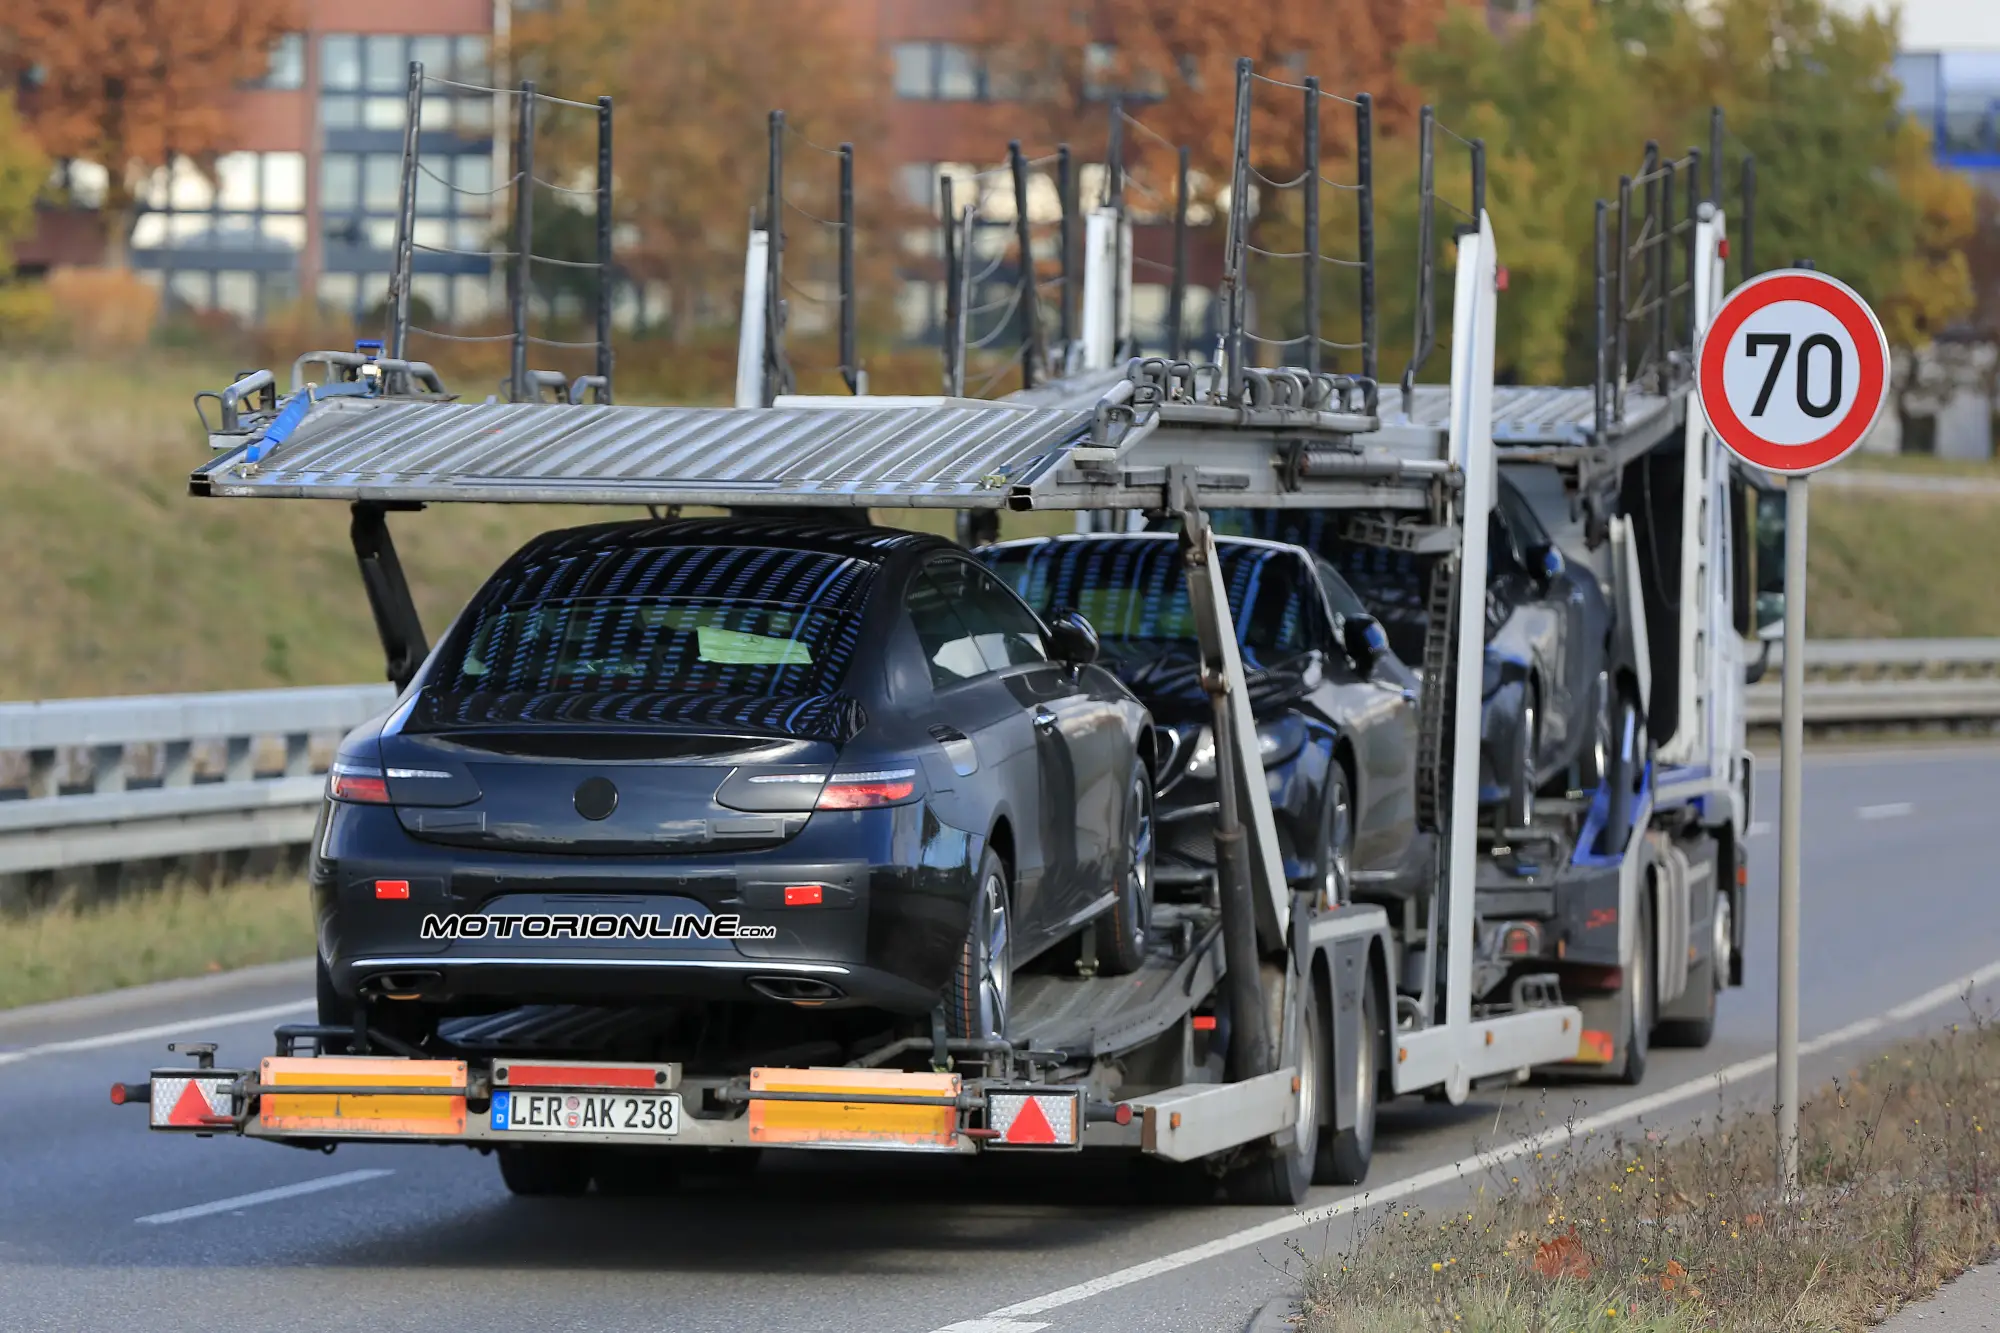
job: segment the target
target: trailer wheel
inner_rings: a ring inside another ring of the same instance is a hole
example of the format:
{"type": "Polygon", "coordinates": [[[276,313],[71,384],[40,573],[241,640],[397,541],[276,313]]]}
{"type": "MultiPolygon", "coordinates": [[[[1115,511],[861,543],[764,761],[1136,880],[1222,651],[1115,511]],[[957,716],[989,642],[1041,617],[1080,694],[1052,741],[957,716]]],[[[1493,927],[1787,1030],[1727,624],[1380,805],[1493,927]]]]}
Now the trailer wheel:
{"type": "Polygon", "coordinates": [[[1641,1084],[1646,1071],[1648,1050],[1655,1018],[1654,953],[1655,948],[1650,900],[1643,892],[1639,904],[1631,964],[1626,968],[1619,1009],[1627,1018],[1624,1039],[1625,1052],[1617,1077],[1618,1082],[1630,1086],[1641,1084]]]}
{"type": "Polygon", "coordinates": [[[614,1149],[598,1149],[590,1162],[590,1173],[600,1193],[615,1197],[657,1197],[677,1192],[681,1183],[678,1152],[656,1150],[624,1150],[614,1149]]]}
{"type": "Polygon", "coordinates": [[[1270,1145],[1264,1154],[1230,1172],[1224,1184],[1231,1202],[1256,1206],[1274,1205],[1295,1206],[1304,1201],[1313,1179],[1321,1135],[1322,1094],[1327,1084],[1326,1037],[1321,1029],[1320,1006],[1307,995],[1299,1054],[1298,1115],[1291,1146],[1270,1145]]]}
{"type": "Polygon", "coordinates": [[[1113,908],[1094,923],[1099,971],[1106,975],[1125,975],[1136,971],[1144,964],[1154,897],[1154,800],[1151,776],[1143,759],[1135,759],[1127,796],[1125,864],[1121,868],[1113,908]]]}
{"type": "Polygon", "coordinates": [[[1006,865],[989,846],[980,861],[972,922],[944,998],[948,1034],[953,1037],[992,1040],[1005,1040],[1012,978],[1012,940],[1009,886],[1006,865]]]}
{"type": "Polygon", "coordinates": [[[1332,1061],[1325,1063],[1326,1117],[1312,1179],[1319,1184],[1358,1185],[1365,1180],[1371,1161],[1376,1118],[1377,1054],[1380,1036],[1376,990],[1372,977],[1364,984],[1361,1023],[1361,1039],[1347,1057],[1353,1065],[1356,1090],[1356,1111],[1354,1124],[1346,1129],[1333,1130],[1335,1101],[1332,1092],[1334,1081],[1332,1061]]]}
{"type": "Polygon", "coordinates": [[[496,1151],[502,1180],[512,1194],[527,1197],[572,1197],[586,1193],[592,1177],[592,1164],[589,1154],[581,1148],[535,1144],[500,1145],[496,1151]]]}

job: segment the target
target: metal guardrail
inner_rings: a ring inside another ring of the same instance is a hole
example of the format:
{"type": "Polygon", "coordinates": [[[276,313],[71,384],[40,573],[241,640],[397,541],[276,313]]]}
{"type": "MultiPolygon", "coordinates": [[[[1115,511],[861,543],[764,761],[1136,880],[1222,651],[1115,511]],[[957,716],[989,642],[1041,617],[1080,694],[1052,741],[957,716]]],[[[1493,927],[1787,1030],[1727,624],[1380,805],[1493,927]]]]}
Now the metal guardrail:
{"type": "Polygon", "coordinates": [[[385,684],[0,704],[0,875],[289,845],[309,841],[333,747],[341,734],[393,704],[395,691],[385,684]]]}
{"type": "MultiPolygon", "coordinates": [[[[0,704],[0,875],[303,844],[310,839],[332,750],[339,735],[393,704],[394,688],[384,684],[0,704]]],[[[1846,731],[2000,729],[2000,639],[1820,642],[1809,643],[1805,712],[1808,728],[1823,735],[1846,731]]],[[[1779,717],[1778,648],[1775,644],[1764,680],[1746,690],[1746,721],[1753,729],[1776,727],[1779,717]]]]}

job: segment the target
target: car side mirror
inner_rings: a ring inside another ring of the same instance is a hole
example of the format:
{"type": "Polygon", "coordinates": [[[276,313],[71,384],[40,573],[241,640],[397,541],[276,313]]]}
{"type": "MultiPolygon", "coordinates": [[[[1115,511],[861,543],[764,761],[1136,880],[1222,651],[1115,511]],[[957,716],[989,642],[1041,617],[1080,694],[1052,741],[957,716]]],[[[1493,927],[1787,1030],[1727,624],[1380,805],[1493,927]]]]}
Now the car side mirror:
{"type": "Polygon", "coordinates": [[[1349,656],[1362,671],[1370,671],[1388,650],[1389,645],[1386,632],[1374,616],[1362,614],[1352,614],[1345,618],[1342,629],[1343,646],[1349,656]]]}
{"type": "Polygon", "coordinates": [[[1070,608],[1057,608],[1048,621],[1047,645],[1052,659],[1075,669],[1096,663],[1100,648],[1098,635],[1088,620],[1079,612],[1070,608]]]}
{"type": "Polygon", "coordinates": [[[1544,586],[1552,583],[1566,571],[1566,561],[1561,552],[1552,544],[1545,544],[1532,549],[1529,554],[1532,565],[1544,586]]]}

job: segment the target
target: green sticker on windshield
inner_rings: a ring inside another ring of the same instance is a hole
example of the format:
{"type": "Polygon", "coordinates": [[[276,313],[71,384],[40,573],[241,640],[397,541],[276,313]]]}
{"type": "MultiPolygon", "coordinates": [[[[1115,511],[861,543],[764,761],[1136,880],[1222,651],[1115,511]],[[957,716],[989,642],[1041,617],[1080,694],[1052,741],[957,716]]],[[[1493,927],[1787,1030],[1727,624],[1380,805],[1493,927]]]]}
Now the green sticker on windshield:
{"type": "Polygon", "coordinates": [[[700,625],[697,629],[698,652],[702,661],[726,665],[745,665],[810,666],[813,660],[809,647],[793,639],[768,637],[700,625]]]}

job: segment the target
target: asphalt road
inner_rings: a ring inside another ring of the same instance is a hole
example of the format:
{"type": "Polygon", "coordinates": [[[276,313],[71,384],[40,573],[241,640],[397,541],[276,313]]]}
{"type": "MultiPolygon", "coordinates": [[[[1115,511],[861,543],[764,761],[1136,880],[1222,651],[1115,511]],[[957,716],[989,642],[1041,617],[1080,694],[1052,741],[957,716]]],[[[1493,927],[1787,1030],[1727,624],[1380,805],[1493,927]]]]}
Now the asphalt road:
{"type": "MultiPolygon", "coordinates": [[[[1025,1333],[1038,1329],[1234,1330],[1289,1285],[1297,1245],[1310,1255],[1344,1244],[1360,1213],[1424,1189],[1446,1202],[1466,1186],[1449,1180],[1453,1162],[1574,1117],[1667,1126],[1732,1105],[1769,1105],[1774,1005],[1776,836],[1754,828],[1749,984],[1723,996],[1716,1038],[1707,1051],[1657,1051],[1643,1089],[1574,1084],[1479,1095],[1460,1109],[1409,1100],[1385,1109],[1369,1191],[1315,1190],[1305,1218],[1274,1209],[1163,1206],[1138,1201],[1119,1176],[1072,1161],[914,1162],[839,1154],[771,1159],[748,1182],[698,1182],[670,1199],[512,1200],[490,1160],[460,1148],[343,1148],[331,1158],[265,1144],[148,1135],[139,1109],[111,1107],[105,1093],[113,1079],[143,1077],[173,1035],[221,1041],[224,1064],[265,1054],[276,1007],[296,1004],[306,988],[291,978],[20,1021],[0,1021],[0,1329],[215,1328],[362,1330],[624,1329],[1025,1333]],[[189,1019],[265,1011],[180,1032],[161,1031],[189,1019]]],[[[2000,904],[1989,870],[2000,747],[1816,754],[1808,763],[1802,985],[1807,1085],[1852,1064],[1855,1050],[1953,1017],[1940,988],[1984,968],[1981,996],[2000,998],[2000,904]]],[[[1776,817],[1776,775],[1765,774],[1758,819],[1776,817]]]]}

